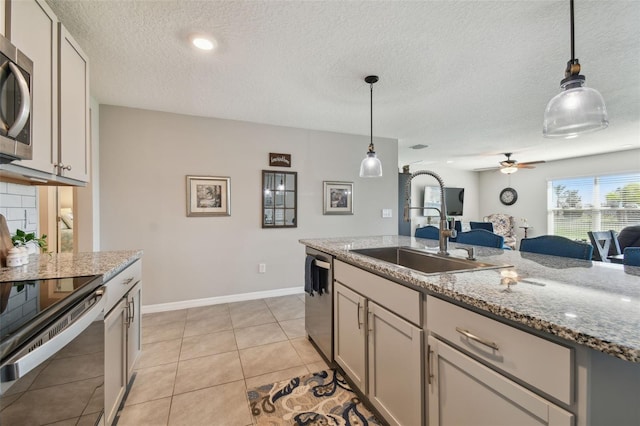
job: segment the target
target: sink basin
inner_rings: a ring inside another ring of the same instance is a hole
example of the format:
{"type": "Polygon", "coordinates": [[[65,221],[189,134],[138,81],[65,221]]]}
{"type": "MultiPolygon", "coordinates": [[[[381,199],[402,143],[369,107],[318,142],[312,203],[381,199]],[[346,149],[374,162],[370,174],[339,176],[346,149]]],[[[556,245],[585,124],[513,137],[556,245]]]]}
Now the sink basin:
{"type": "Polygon", "coordinates": [[[439,255],[405,247],[385,247],[381,248],[361,249],[350,250],[352,252],[375,258],[384,261],[426,273],[436,273],[456,271],[456,272],[500,268],[506,267],[509,265],[495,265],[477,261],[454,257],[439,255]]]}

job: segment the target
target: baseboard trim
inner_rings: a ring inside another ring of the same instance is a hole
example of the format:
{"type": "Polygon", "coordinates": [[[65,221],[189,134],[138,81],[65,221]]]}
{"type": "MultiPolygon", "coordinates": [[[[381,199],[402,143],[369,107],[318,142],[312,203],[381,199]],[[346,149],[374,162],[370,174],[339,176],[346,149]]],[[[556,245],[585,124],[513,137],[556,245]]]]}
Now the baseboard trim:
{"type": "Polygon", "coordinates": [[[302,287],[292,287],[286,288],[255,292],[231,295],[182,301],[150,305],[142,305],[141,310],[142,314],[161,312],[184,309],[219,304],[266,298],[298,294],[302,294],[304,291],[302,287]]]}

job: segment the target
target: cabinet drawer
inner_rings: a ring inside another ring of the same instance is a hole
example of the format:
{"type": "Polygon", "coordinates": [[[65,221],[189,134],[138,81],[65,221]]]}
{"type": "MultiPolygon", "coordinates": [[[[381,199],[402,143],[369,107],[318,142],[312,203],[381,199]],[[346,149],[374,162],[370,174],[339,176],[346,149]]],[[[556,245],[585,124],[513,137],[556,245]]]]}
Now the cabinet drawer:
{"type": "Polygon", "coordinates": [[[418,326],[421,326],[420,315],[420,311],[421,293],[353,266],[335,259],[334,264],[334,279],[383,306],[418,326]]]}
{"type": "Polygon", "coordinates": [[[142,268],[142,262],[138,260],[116,275],[111,279],[105,283],[107,300],[106,304],[105,313],[109,312],[116,303],[131,289],[141,280],[142,268]]]}
{"type": "Polygon", "coordinates": [[[427,326],[431,333],[437,335],[472,354],[487,363],[554,397],[566,404],[571,404],[573,397],[573,354],[571,349],[552,342],[434,297],[428,296],[427,301],[427,326]]]}

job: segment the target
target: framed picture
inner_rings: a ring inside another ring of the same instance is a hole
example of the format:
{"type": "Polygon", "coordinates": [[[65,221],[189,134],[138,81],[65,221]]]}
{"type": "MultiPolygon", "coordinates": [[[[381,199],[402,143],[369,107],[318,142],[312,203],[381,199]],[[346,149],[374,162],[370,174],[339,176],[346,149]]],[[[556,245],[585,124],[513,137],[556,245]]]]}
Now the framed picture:
{"type": "Polygon", "coordinates": [[[198,176],[187,176],[187,216],[191,217],[204,216],[230,216],[230,177],[198,176]]]}
{"type": "Polygon", "coordinates": [[[323,215],[353,215],[353,182],[347,182],[323,181],[324,189],[323,194],[324,192],[323,215]]]}

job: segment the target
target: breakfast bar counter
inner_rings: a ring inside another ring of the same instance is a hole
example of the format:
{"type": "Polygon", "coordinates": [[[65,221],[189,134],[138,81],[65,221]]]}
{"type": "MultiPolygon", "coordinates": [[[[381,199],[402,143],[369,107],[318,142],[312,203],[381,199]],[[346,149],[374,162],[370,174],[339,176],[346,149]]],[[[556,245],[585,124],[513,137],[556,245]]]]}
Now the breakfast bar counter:
{"type": "MultiPolygon", "coordinates": [[[[299,240],[302,244],[332,255],[340,260],[404,285],[462,304],[480,312],[504,319],[520,327],[575,343],[632,363],[640,363],[640,268],[600,262],[583,261],[560,257],[482,247],[476,247],[476,257],[478,261],[498,266],[491,269],[428,274],[356,253],[351,250],[384,247],[409,247],[431,253],[437,253],[438,241],[399,236],[375,236],[371,237],[312,239],[299,240]]],[[[466,258],[465,246],[450,242],[448,251],[452,257],[466,258]]]]}

